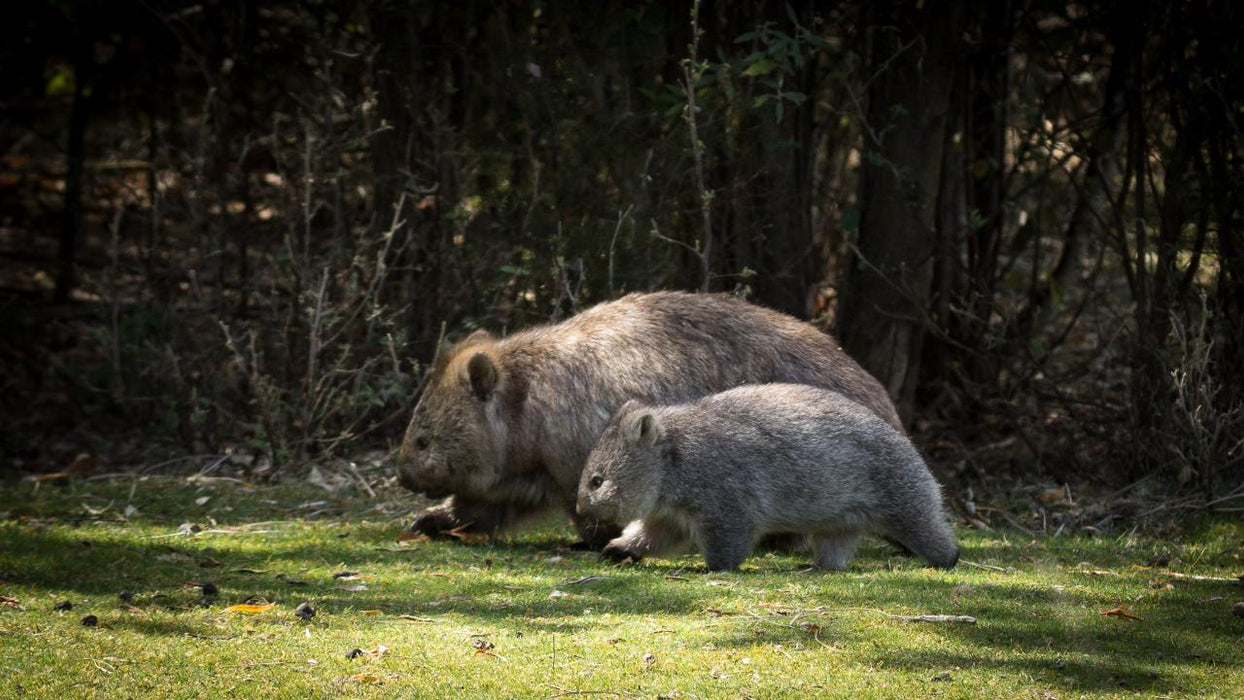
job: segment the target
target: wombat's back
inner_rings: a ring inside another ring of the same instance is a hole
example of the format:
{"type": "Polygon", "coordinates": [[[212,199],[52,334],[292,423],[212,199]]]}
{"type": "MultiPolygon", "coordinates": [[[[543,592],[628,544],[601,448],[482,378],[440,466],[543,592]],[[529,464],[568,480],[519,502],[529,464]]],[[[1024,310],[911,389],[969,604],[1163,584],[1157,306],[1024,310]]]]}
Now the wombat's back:
{"type": "Polygon", "coordinates": [[[633,397],[655,403],[684,402],[742,385],[778,382],[815,385],[843,393],[902,431],[900,419],[884,387],[845,353],[833,338],[790,316],[725,295],[656,292],[629,295],[589,309],[557,325],[534,329],[513,336],[514,345],[530,347],[533,363],[558,357],[575,388],[596,390],[616,404],[633,397]]]}
{"type": "Polygon", "coordinates": [[[835,392],[807,385],[773,384],[739,387],[684,405],[654,410],[665,427],[675,435],[682,468],[672,475],[677,490],[695,494],[689,500],[703,504],[716,503],[725,491],[737,490],[721,508],[741,509],[762,532],[881,531],[901,541],[939,567],[952,565],[958,551],[944,513],[940,488],[909,439],[866,408],[835,392]]]}

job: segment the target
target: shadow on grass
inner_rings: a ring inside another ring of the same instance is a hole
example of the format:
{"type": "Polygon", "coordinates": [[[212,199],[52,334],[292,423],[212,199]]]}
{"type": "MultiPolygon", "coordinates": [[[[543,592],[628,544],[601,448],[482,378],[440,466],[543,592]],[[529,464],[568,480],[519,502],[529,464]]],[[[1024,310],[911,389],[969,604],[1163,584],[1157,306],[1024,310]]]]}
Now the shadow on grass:
{"type": "MultiPolygon", "coordinates": [[[[931,675],[949,669],[979,669],[1031,676],[1040,682],[1080,690],[1125,689],[1150,692],[1179,692],[1177,664],[1200,662],[1238,671],[1240,662],[1221,653],[1230,618],[1218,618],[1202,602],[1224,590],[1221,584],[1187,580],[1174,590],[1150,591],[1145,573],[1128,572],[1127,566],[1144,562],[1152,548],[1122,549],[1115,540],[1039,541],[1014,533],[965,533],[963,558],[1001,570],[970,569],[929,574],[916,559],[900,556],[879,542],[867,543],[849,573],[809,572],[806,554],[763,554],[750,558],[743,572],[707,575],[696,555],[616,568],[598,561],[594,553],[570,551],[568,529],[541,530],[516,538],[477,544],[430,542],[394,550],[402,519],[387,524],[327,522],[309,526],[283,512],[253,508],[237,515],[239,521],[280,520],[271,538],[218,534],[189,537],[140,536],[119,527],[90,525],[59,493],[28,509],[49,522],[0,521],[0,580],[35,590],[29,613],[66,595],[93,598],[95,607],[114,611],[120,589],[132,590],[139,609],[173,613],[150,617],[110,612],[104,624],[146,635],[211,638],[222,631],[210,622],[176,619],[177,611],[196,605],[202,592],[184,587],[187,581],[211,580],[221,590],[214,611],[257,594],[288,609],[306,599],[328,616],[375,611],[385,620],[405,615],[483,630],[503,629],[564,634],[600,630],[601,622],[584,614],[640,617],[653,613],[683,616],[695,623],[688,634],[721,648],[828,643],[853,648],[862,662],[931,675]],[[979,624],[918,627],[886,618],[876,610],[971,614],[979,624]],[[773,598],[792,600],[791,607],[820,611],[780,615],[759,603],[773,598]],[[1101,615],[1124,602],[1147,619],[1141,623],[1101,615]],[[1056,574],[1049,585],[1032,585],[1020,580],[1047,571],[1056,574]],[[332,578],[345,568],[378,578],[358,581],[332,578]],[[1083,573],[1096,567],[1123,571],[1114,579],[1083,573]],[[880,621],[884,629],[856,624],[861,615],[880,621]],[[913,647],[917,635],[941,637],[913,647]],[[796,621],[814,622],[820,628],[813,634],[796,621]],[[573,584],[585,576],[602,578],[573,584]]],[[[147,525],[170,533],[179,521],[174,503],[193,502],[194,491],[180,490],[163,504],[143,505],[147,525]]],[[[221,493],[220,500],[243,501],[263,494],[221,493]]]]}

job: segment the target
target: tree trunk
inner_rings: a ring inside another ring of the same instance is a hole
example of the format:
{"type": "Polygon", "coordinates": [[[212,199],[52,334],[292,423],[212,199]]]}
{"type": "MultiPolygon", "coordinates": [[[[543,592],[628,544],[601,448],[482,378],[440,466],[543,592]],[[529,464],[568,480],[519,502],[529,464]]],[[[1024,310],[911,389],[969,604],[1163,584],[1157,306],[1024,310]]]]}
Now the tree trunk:
{"type": "Polygon", "coordinates": [[[59,265],[54,297],[58,303],[67,301],[76,284],[76,252],[82,221],[82,197],[85,156],[85,141],[88,122],[89,97],[85,91],[86,73],[89,58],[79,57],[74,63],[74,89],[70,113],[67,152],[67,170],[58,261],[59,265]]]}
{"type": "Polygon", "coordinates": [[[886,386],[905,420],[910,419],[919,372],[927,301],[930,295],[936,239],[935,212],[944,143],[944,130],[956,68],[962,5],[955,0],[919,4],[895,0],[869,6],[871,39],[868,74],[874,75],[868,94],[867,149],[861,168],[860,203],[861,215],[858,242],[843,310],[842,329],[847,350],[886,386]]]}

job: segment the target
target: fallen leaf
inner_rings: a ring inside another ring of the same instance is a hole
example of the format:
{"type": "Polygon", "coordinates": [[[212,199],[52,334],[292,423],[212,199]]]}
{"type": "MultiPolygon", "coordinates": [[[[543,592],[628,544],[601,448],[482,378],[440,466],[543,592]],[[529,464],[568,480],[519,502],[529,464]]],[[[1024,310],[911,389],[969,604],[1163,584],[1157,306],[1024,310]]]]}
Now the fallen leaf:
{"type": "Polygon", "coordinates": [[[397,542],[429,542],[430,538],[426,534],[407,530],[400,533],[397,538],[397,542]]]}
{"type": "Polygon", "coordinates": [[[355,585],[343,586],[336,586],[334,590],[338,590],[348,592],[358,592],[368,590],[368,587],[366,583],[360,583],[355,585]]]}
{"type": "Polygon", "coordinates": [[[1121,607],[1118,607],[1101,613],[1106,616],[1111,616],[1124,618],[1136,621],[1143,621],[1143,618],[1140,617],[1133,614],[1127,610],[1121,607]]]}
{"type": "Polygon", "coordinates": [[[486,639],[480,638],[475,638],[471,643],[477,654],[488,652],[495,648],[495,644],[486,639]]]}
{"type": "Polygon", "coordinates": [[[1049,506],[1064,505],[1071,505],[1071,501],[1068,497],[1069,493],[1066,487],[1052,487],[1044,490],[1036,494],[1035,498],[1042,503],[1049,506]]]}
{"type": "Polygon", "coordinates": [[[335,579],[344,580],[352,580],[360,578],[362,577],[358,572],[352,571],[342,571],[336,573],[331,576],[335,579]]]}
{"type": "Polygon", "coordinates": [[[199,566],[205,568],[211,568],[218,567],[222,564],[220,561],[210,556],[206,556],[199,561],[199,566]]]}
{"type": "Polygon", "coordinates": [[[560,598],[568,596],[566,592],[555,589],[549,594],[549,598],[560,598]]]}
{"type": "Polygon", "coordinates": [[[374,609],[370,609],[366,610],[360,610],[361,614],[368,616],[378,616],[382,615],[382,611],[374,609]]]}
{"type": "Polygon", "coordinates": [[[261,605],[247,604],[238,604],[226,608],[227,611],[251,614],[258,614],[276,607],[275,603],[261,605]]]}
{"type": "Polygon", "coordinates": [[[1085,575],[1094,576],[1120,576],[1120,573],[1106,570],[1093,570],[1085,569],[1077,572],[1085,575]]]}
{"type": "Polygon", "coordinates": [[[126,506],[124,510],[124,518],[129,519],[135,517],[139,515],[139,511],[136,507],[131,504],[126,506]]]}
{"type": "Polygon", "coordinates": [[[210,500],[211,496],[204,496],[195,499],[195,504],[199,506],[203,506],[210,500]]]}
{"type": "Polygon", "coordinates": [[[127,604],[123,604],[118,607],[122,611],[134,614],[139,614],[146,615],[147,613],[143,609],[127,604]]]}
{"type": "Polygon", "coordinates": [[[38,483],[42,483],[55,482],[68,479],[70,475],[68,471],[59,471],[50,473],[33,475],[29,478],[38,483]]]}
{"type": "Polygon", "coordinates": [[[75,458],[67,470],[68,473],[75,474],[87,474],[96,470],[99,465],[99,459],[95,456],[85,453],[80,453],[75,458]]]}
{"type": "Polygon", "coordinates": [[[350,677],[351,680],[358,683],[367,683],[365,684],[379,683],[380,681],[378,676],[371,674],[355,674],[350,677]]]}
{"type": "Polygon", "coordinates": [[[15,599],[8,597],[4,596],[0,596],[0,605],[19,609],[23,609],[19,602],[15,599]]]}
{"type": "Polygon", "coordinates": [[[483,534],[467,532],[466,529],[475,523],[467,523],[449,530],[441,531],[441,534],[456,538],[463,542],[470,543],[481,543],[487,541],[487,537],[483,534]]]}
{"type": "MultiPolygon", "coordinates": [[[[268,573],[269,570],[258,570],[247,568],[236,568],[231,570],[231,573],[246,574],[261,574],[268,573]]],[[[278,578],[282,578],[279,575],[278,578]]]]}

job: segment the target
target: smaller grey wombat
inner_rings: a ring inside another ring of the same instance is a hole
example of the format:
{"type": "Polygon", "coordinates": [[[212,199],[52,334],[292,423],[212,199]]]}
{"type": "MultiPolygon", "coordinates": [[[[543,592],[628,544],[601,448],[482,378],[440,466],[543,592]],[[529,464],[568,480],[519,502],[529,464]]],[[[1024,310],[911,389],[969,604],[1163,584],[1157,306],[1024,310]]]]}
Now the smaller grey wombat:
{"type": "Polygon", "coordinates": [[[957,563],[959,550],[944,510],[940,487],[908,438],[874,413],[836,392],[806,385],[768,384],[738,387],[687,404],[653,407],[630,401],[618,410],[590,453],[579,484],[577,506],[581,515],[628,525],[620,541],[640,532],[649,551],[659,551],[689,538],[700,548],[710,570],[736,569],[763,535],[775,533],[811,534],[815,565],[829,569],[845,569],[862,534],[882,532],[937,567],[950,568],[957,563]]]}

